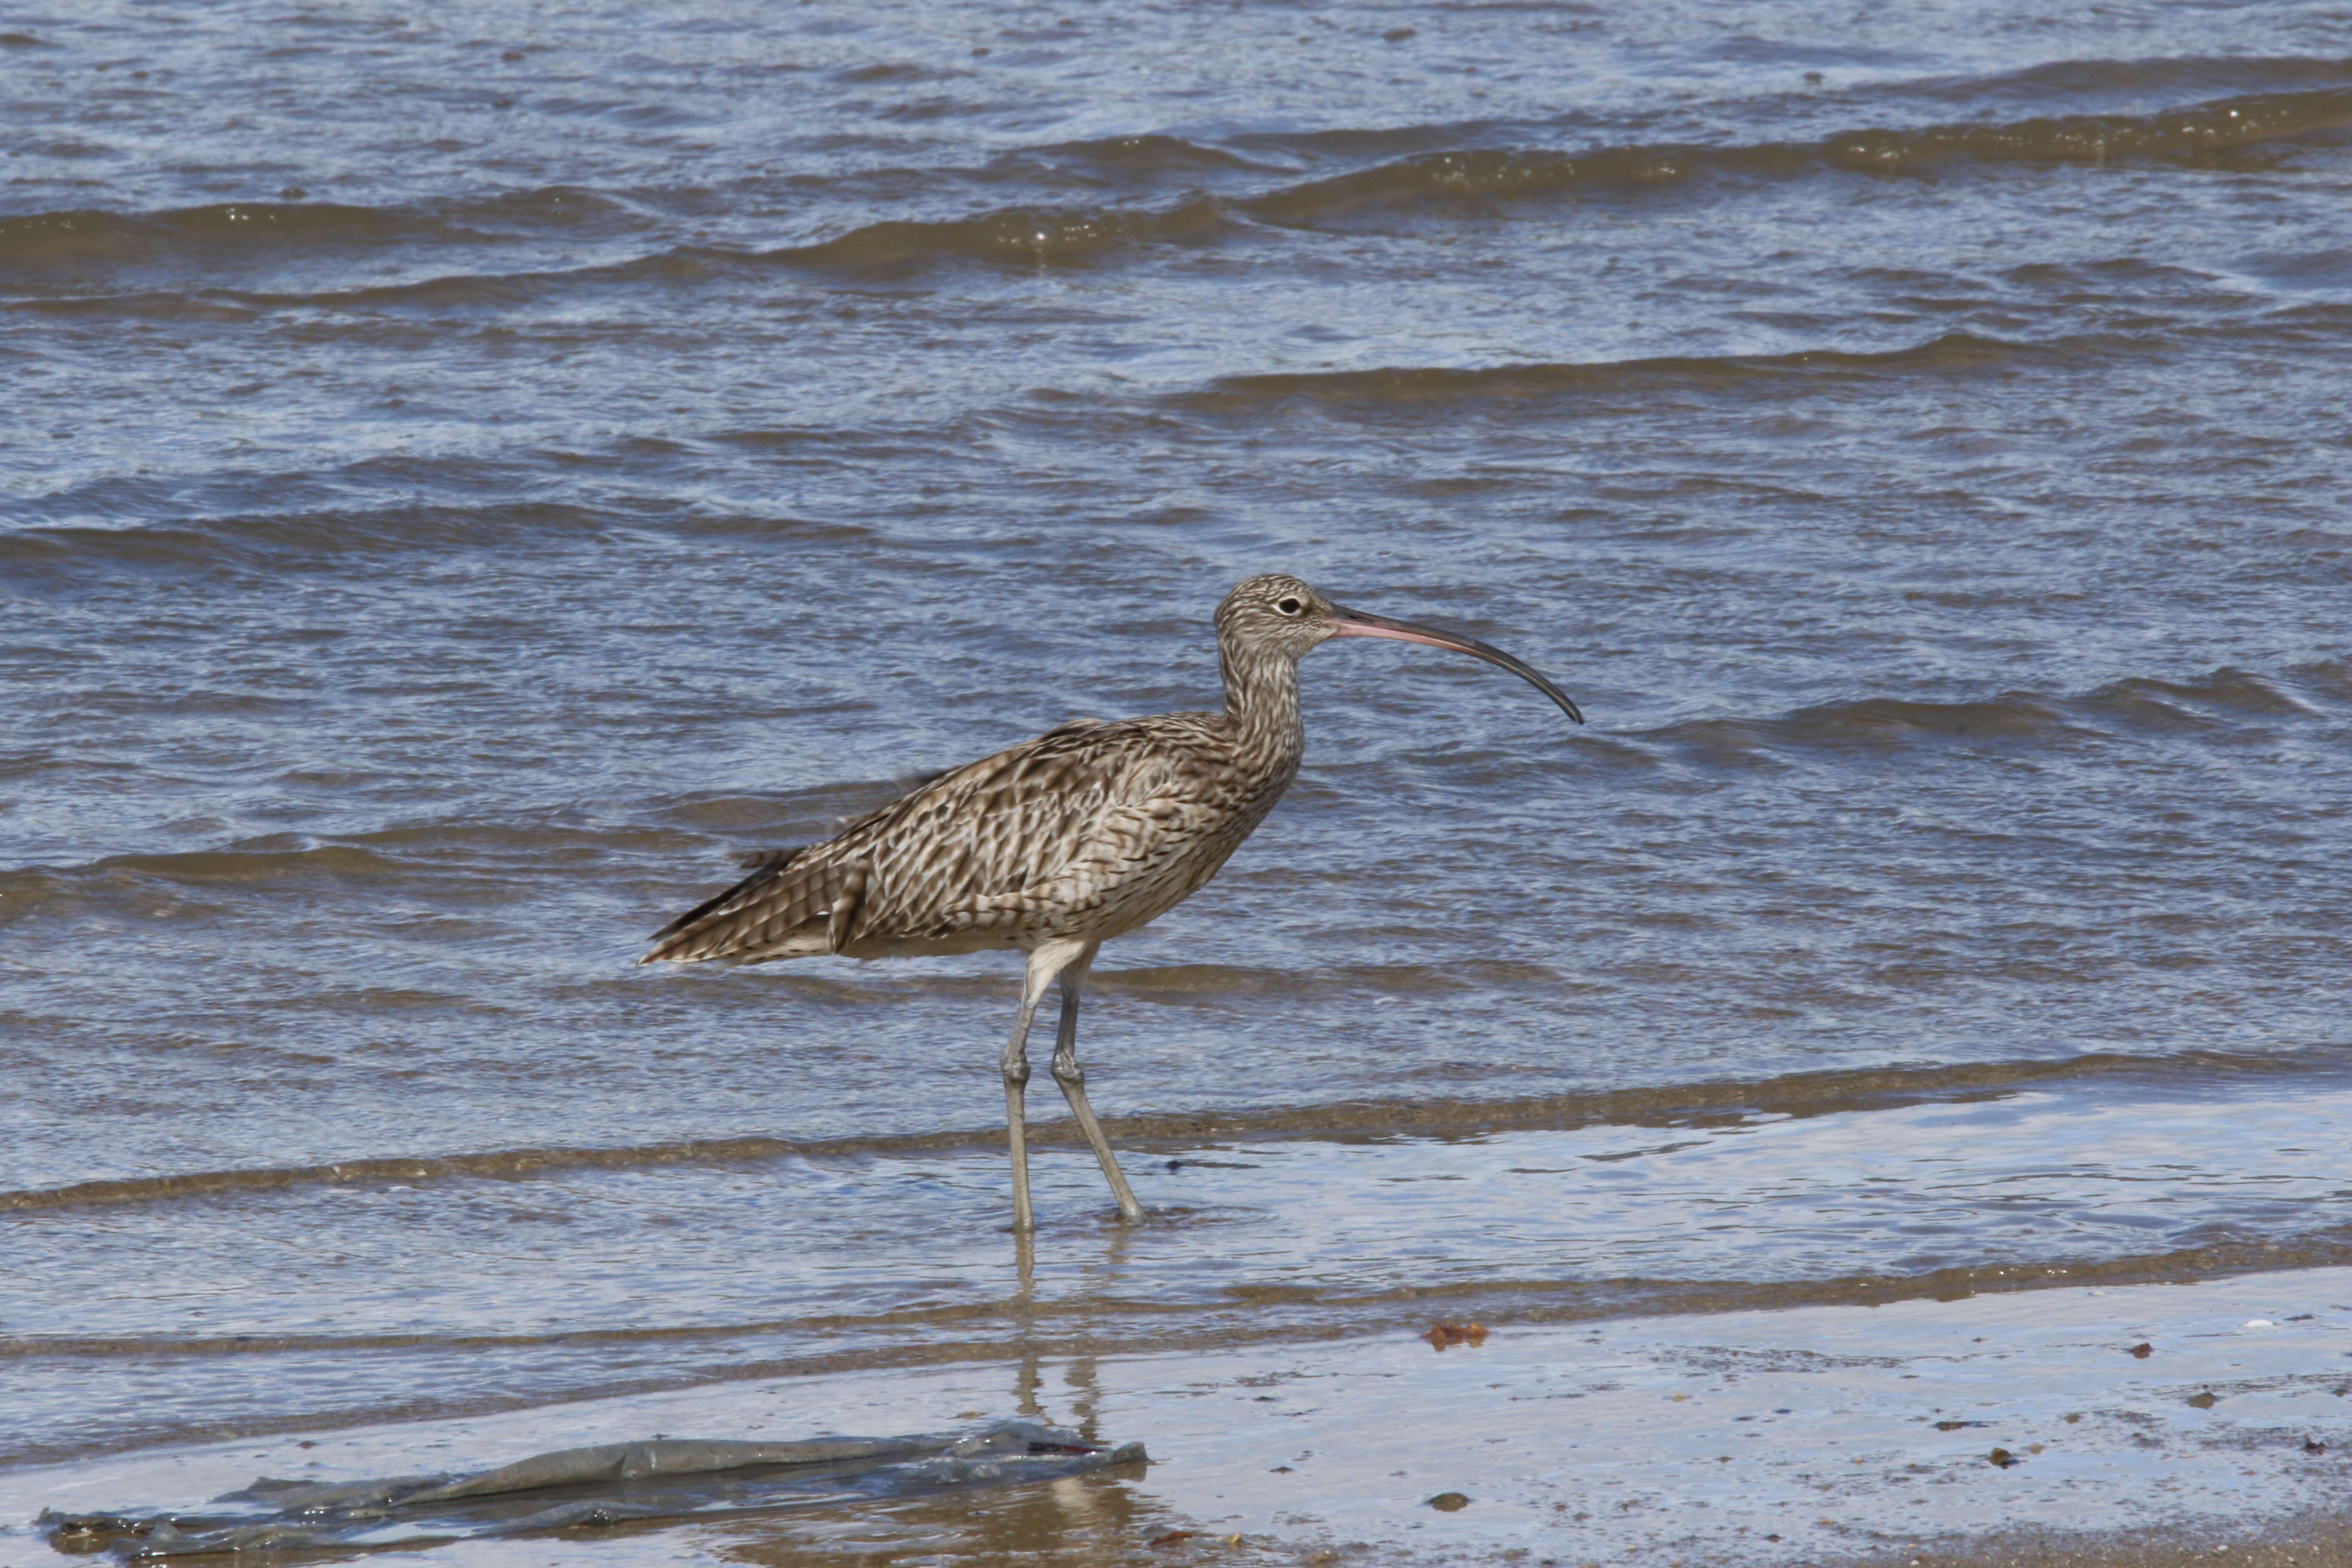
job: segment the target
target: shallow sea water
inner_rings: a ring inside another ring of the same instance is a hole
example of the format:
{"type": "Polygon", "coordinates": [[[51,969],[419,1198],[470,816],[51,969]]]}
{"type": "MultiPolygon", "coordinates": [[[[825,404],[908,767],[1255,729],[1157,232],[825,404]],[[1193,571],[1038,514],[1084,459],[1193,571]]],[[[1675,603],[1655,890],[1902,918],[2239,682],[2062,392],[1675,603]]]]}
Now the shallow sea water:
{"type": "MultiPolygon", "coordinates": [[[[2352,1265],[2347,994],[2352,276],[2352,22],[2324,5],[839,5],[784,6],[87,6],[0,20],[0,1477],[108,1476],[194,1443],[491,1418],[560,1440],[578,1405],[773,1381],[1387,1344],[1442,1316],[1526,1330],[2170,1283],[2352,1265]],[[1008,1237],[995,1058],[1015,992],[1005,958],[667,973],[631,967],[645,933],[727,880],[738,851],[806,840],[921,775],[1063,722],[1213,701],[1209,610],[1234,579],[1288,569],[1362,609],[1454,625],[1528,658],[1585,707],[1582,730],[1499,672],[1429,650],[1341,644],[1306,663],[1307,769],[1276,815],[1203,893],[1099,961],[1081,1049],[1153,1223],[1122,1233],[1083,1149],[1045,1129],[1034,1252],[1008,1237]]],[[[1081,1487],[1174,1519],[1149,1476],[1081,1487]]]]}

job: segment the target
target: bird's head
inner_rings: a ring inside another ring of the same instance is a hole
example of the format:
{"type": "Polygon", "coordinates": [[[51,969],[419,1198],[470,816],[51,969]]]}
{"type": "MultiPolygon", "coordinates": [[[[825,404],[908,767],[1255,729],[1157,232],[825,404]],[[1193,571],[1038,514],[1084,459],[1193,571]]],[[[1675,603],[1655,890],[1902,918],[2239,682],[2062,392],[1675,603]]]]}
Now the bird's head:
{"type": "Polygon", "coordinates": [[[1273,574],[1251,577],[1236,585],[1219,606],[1214,621],[1221,639],[1295,658],[1302,657],[1335,634],[1330,619],[1338,608],[1304,581],[1286,574],[1273,574]]]}
{"type": "Polygon", "coordinates": [[[1351,637],[1401,640],[1466,653],[1511,671],[1538,688],[1579,724],[1584,720],[1574,703],[1553,684],[1526,663],[1482,641],[1444,629],[1391,619],[1339,606],[1301,580],[1286,574],[1273,574],[1251,577],[1236,585],[1219,606],[1214,619],[1221,642],[1230,647],[1297,659],[1334,637],[1351,637]]]}

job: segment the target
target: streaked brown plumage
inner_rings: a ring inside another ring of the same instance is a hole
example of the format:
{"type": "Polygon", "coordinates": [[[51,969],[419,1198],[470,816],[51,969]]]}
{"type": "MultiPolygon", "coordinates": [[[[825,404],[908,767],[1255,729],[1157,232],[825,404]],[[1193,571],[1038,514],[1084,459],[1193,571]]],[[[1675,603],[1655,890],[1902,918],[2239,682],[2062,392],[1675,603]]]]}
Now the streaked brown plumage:
{"type": "Polygon", "coordinates": [[[1024,1121],[1027,1030],[1047,984],[1060,977],[1063,1002],[1053,1069],[1128,1221],[1142,1215],[1087,1102],[1075,1050],[1078,993],[1100,942],[1147,924],[1205,884],[1264,818],[1297,773],[1304,741],[1297,679],[1297,660],[1334,636],[1386,637],[1452,648],[1502,665],[1534,683],[1580,723],[1582,716],[1557,688],[1511,656],[1460,635],[1339,608],[1295,577],[1255,576],[1234,587],[1215,614],[1226,710],[1067,723],[1035,739],[936,777],[819,844],[755,858],[752,875],[662,929],[644,962],[761,961],[832,953],[866,959],[1019,948],[1029,955],[1022,1006],[1002,1059],[1013,1168],[1015,1231],[1032,1229],[1024,1121]]]}

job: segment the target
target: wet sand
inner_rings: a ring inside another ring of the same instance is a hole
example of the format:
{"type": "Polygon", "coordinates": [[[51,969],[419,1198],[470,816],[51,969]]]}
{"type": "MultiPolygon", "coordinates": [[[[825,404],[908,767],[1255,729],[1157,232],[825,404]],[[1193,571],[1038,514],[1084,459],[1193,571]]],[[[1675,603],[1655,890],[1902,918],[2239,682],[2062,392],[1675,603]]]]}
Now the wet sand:
{"type": "Polygon", "coordinates": [[[2264,1527],[2251,1534],[2238,1529],[2174,1530],[2099,1536],[2039,1532],[1972,1541],[1958,1550],[1927,1553],[1896,1552],[1880,1561],[1951,1564],[1956,1568],[2174,1568],[2175,1564],[2228,1563],[2242,1568],[2310,1568],[2352,1562],[2352,1526],[2340,1517],[2316,1516],[2264,1527]]]}
{"type": "MultiPolygon", "coordinates": [[[[26,1521],[38,1512],[187,1507],[269,1473],[329,1480],[499,1464],[541,1448],[663,1435],[759,1438],[933,1430],[1021,1414],[1068,1422],[1099,1439],[1145,1442],[1150,1464],[1036,1487],[626,1529],[631,1563],[850,1563],[882,1554],[976,1563],[1019,1552],[1044,1562],[1504,1562],[1558,1564],[1935,1563],[2134,1564],[2175,1561],[2324,1562],[2341,1548],[2352,1490],[2352,1269],[2328,1268],[2181,1285],[2031,1290],[1937,1301],[1627,1319],[1565,1326],[1494,1325],[1483,1343],[1434,1351],[1412,1316],[1379,1337],[1172,1354],[998,1360],[909,1371],[750,1381],[473,1418],[278,1436],[10,1473],[0,1494],[0,1554],[12,1563],[43,1550],[26,1521]]],[[[431,1554],[448,1568],[604,1561],[593,1529],[541,1540],[461,1542],[431,1554]]]]}

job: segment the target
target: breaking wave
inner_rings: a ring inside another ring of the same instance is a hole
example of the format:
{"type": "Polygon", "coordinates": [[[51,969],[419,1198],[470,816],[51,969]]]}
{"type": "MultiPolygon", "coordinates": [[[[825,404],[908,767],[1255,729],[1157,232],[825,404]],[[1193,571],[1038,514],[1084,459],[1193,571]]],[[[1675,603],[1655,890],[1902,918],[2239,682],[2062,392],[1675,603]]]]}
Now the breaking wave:
{"type": "Polygon", "coordinates": [[[2352,91],[2334,89],[2234,98],[2155,114],[2043,117],[2010,123],[1945,125],[1906,130],[1855,130],[1814,142],[1720,147],[1679,144],[1612,146],[1579,153],[1489,148],[1429,153],[1265,195],[1242,205],[1250,216],[1263,222],[1304,225],[1327,222],[1362,207],[1557,196],[1576,192],[1683,184],[1706,175],[1789,179],[1829,170],[1889,174],[1919,174],[1960,162],[2103,163],[2130,160],[2185,160],[2266,141],[2352,125],[2352,91]]]}
{"type": "Polygon", "coordinates": [[[2130,347],[2130,339],[2073,340],[2056,343],[2018,342],[1953,331],[1919,345],[1881,352],[1809,350],[1776,355],[1663,356],[1614,362],[1545,363],[1471,368],[1387,367],[1357,371],[1256,374],[1222,378],[1201,390],[1171,397],[1175,405],[1212,412],[1240,410],[1271,403],[1299,399],[1344,408],[1477,400],[1513,401],[1581,393],[1603,393],[1643,384],[1667,384],[1715,387],[1785,379],[1806,381],[1981,373],[2042,364],[2077,363],[2086,353],[2130,347]]]}
{"type": "MultiPolygon", "coordinates": [[[[297,306],[509,303],[565,282],[689,279],[740,264],[887,275],[945,263],[1053,268],[1095,264],[1131,247],[1215,244],[1259,225],[1312,228],[1367,209],[1424,209],[1686,184],[1709,177],[1793,180],[1829,171],[1913,175],[1960,163],[2189,162],[2263,142],[2352,127],[2352,89],[2248,94],[2154,113],[2047,116],[2010,122],[1855,130],[1811,142],[1747,145],[1630,144],[1580,150],[1459,145],[1413,153],[1332,176],[1223,196],[1195,193],[1161,207],[1014,205],[965,216],[870,222],[820,240],[770,249],[681,246],[631,260],[495,277],[461,275],[376,287],[299,294],[234,293],[184,308],[217,310],[297,306]]],[[[337,247],[501,245],[547,229],[631,231],[655,222],[630,204],[593,192],[551,187],[440,208],[378,208],[293,201],[221,204],[148,214],[68,210],[0,220],[0,275],[27,279],[173,263],[212,267],[224,258],[337,247]]],[[[1145,136],[1052,145],[1003,155],[984,170],[946,172],[984,183],[1023,180],[1104,184],[1183,171],[1223,179],[1273,171],[1239,154],[1173,137],[1145,136]]],[[[86,300],[21,300],[15,308],[169,314],[168,303],[149,293],[110,293],[86,300]]],[[[1373,137],[1371,146],[1427,142],[1426,130],[1373,137]]]]}

